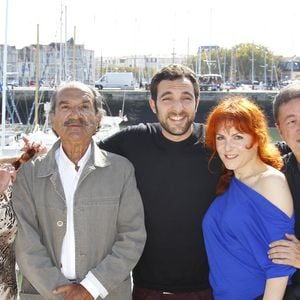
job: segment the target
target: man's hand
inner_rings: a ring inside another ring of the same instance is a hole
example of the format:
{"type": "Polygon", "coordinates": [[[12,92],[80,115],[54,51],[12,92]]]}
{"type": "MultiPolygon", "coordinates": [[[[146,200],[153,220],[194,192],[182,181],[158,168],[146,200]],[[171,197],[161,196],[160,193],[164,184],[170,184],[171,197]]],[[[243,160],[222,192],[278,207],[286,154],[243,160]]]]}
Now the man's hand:
{"type": "Polygon", "coordinates": [[[39,155],[46,154],[48,151],[46,146],[41,143],[37,142],[33,142],[29,140],[27,136],[23,136],[22,138],[24,143],[24,146],[19,150],[26,152],[31,149],[32,150],[34,150],[35,154],[35,155],[39,155]]]}
{"type": "Polygon", "coordinates": [[[93,298],[89,292],[80,284],[66,284],[68,285],[64,285],[60,286],[53,290],[53,294],[56,295],[64,295],[64,300],[93,300],[93,298]]]}
{"type": "Polygon", "coordinates": [[[294,267],[300,269],[300,241],[294,236],[296,235],[289,234],[285,234],[287,240],[279,240],[271,243],[270,246],[270,250],[268,251],[268,255],[272,262],[278,264],[289,265],[294,267]]]}
{"type": "Polygon", "coordinates": [[[47,148],[43,145],[40,143],[34,142],[30,142],[28,138],[25,136],[23,136],[24,145],[20,150],[25,152],[20,156],[21,157],[15,159],[12,163],[15,169],[18,170],[22,164],[31,159],[32,159],[32,157],[40,155],[47,153],[47,148]]]}

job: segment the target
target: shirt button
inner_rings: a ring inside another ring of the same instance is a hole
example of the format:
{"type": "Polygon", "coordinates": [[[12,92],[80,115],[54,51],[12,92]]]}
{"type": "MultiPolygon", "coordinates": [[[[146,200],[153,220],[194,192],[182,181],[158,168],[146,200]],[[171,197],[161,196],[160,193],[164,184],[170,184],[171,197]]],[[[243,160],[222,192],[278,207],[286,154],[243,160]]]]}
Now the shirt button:
{"type": "Polygon", "coordinates": [[[63,221],[58,221],[57,224],[58,227],[62,227],[63,225],[63,221]]]}

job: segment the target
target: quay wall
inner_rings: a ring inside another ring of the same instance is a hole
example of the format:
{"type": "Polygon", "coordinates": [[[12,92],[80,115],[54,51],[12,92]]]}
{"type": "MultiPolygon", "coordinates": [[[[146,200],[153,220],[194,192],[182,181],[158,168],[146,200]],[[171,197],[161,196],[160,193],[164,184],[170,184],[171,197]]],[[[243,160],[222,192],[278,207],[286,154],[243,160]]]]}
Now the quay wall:
{"type": "MultiPolygon", "coordinates": [[[[118,115],[119,111],[123,110],[128,119],[127,125],[137,124],[143,122],[156,122],[156,117],[152,112],[148,104],[148,100],[150,95],[150,91],[142,90],[129,91],[125,90],[102,90],[101,92],[104,102],[104,109],[111,115],[118,115]]],[[[274,127],[274,120],[272,114],[272,101],[278,91],[243,91],[233,90],[228,92],[224,91],[212,92],[206,91],[200,92],[200,102],[196,117],[196,122],[205,122],[206,117],[211,108],[220,100],[235,95],[241,95],[257,102],[264,110],[268,118],[269,126],[274,127]]],[[[13,99],[23,124],[33,123],[34,113],[33,105],[35,97],[35,90],[28,88],[17,88],[8,91],[7,102],[12,111],[11,99],[13,99]]],[[[52,89],[44,89],[44,88],[39,91],[39,123],[43,123],[44,115],[43,103],[49,102],[54,90],[52,89]]],[[[14,114],[14,122],[17,122],[16,114],[14,114]]],[[[2,107],[2,100],[0,95],[1,109],[2,107]]],[[[6,114],[9,117],[8,111],[6,114]]]]}

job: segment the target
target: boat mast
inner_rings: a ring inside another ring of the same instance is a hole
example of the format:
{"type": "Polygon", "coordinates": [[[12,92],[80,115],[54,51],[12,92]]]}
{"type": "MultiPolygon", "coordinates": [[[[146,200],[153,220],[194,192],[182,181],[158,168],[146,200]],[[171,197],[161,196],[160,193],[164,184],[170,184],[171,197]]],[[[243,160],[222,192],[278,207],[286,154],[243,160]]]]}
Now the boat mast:
{"type": "Polygon", "coordinates": [[[6,112],[6,98],[7,80],[6,76],[7,70],[7,39],[8,19],[8,0],[6,0],[6,4],[5,23],[5,39],[3,57],[3,67],[2,94],[2,131],[1,144],[3,148],[5,145],[5,132],[6,112]]]}
{"type": "Polygon", "coordinates": [[[64,66],[65,70],[64,75],[65,75],[64,80],[67,81],[68,79],[68,58],[67,60],[68,51],[67,34],[67,6],[65,6],[65,58],[64,56],[65,60],[64,62],[65,62],[64,66]]]}
{"type": "Polygon", "coordinates": [[[235,84],[236,86],[236,73],[237,69],[236,60],[236,47],[232,47],[231,51],[231,55],[230,72],[230,82],[235,84]]]}
{"type": "Polygon", "coordinates": [[[35,70],[36,68],[35,88],[35,110],[34,125],[37,126],[38,124],[38,111],[39,103],[38,105],[39,91],[39,57],[39,24],[37,24],[37,37],[36,54],[36,65],[35,70]]]}
{"type": "Polygon", "coordinates": [[[212,48],[212,8],[210,8],[210,16],[209,33],[209,50],[208,67],[208,73],[211,74],[212,54],[211,56],[212,48]]]}
{"type": "Polygon", "coordinates": [[[62,22],[63,24],[62,18],[63,14],[62,5],[62,0],[61,2],[61,6],[60,23],[60,41],[59,58],[59,85],[61,84],[62,78],[62,49],[63,45],[62,40],[62,22]]]}
{"type": "Polygon", "coordinates": [[[72,80],[76,80],[76,70],[75,66],[76,52],[76,26],[74,26],[74,35],[73,48],[73,52],[72,67],[72,80]]]}
{"type": "Polygon", "coordinates": [[[224,51],[224,59],[223,74],[223,82],[226,82],[226,48],[224,51]]]}
{"type": "Polygon", "coordinates": [[[202,74],[201,70],[202,64],[202,46],[199,46],[198,49],[198,74],[200,75],[202,74]]]}
{"type": "Polygon", "coordinates": [[[251,66],[251,80],[252,88],[254,88],[254,43],[252,43],[252,51],[251,66]]]}

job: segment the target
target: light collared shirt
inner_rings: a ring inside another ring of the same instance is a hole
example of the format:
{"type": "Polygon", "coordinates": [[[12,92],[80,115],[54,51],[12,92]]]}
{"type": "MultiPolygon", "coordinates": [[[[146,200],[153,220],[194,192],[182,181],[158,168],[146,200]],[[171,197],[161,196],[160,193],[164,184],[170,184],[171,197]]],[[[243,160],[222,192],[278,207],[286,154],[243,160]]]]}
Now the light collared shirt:
{"type": "MultiPolygon", "coordinates": [[[[65,277],[71,280],[76,279],[75,260],[75,244],[74,221],[73,207],[74,197],[78,182],[83,169],[91,154],[91,143],[87,150],[76,166],[67,156],[64,151],[61,143],[60,147],[56,151],[55,156],[60,176],[66,199],[67,213],[67,220],[66,233],[63,240],[61,259],[62,266],[61,270],[65,277]],[[76,167],[79,168],[76,172],[76,167]]],[[[90,270],[81,283],[95,299],[99,296],[104,299],[108,294],[108,292],[105,288],[93,274],[90,270]]]]}

